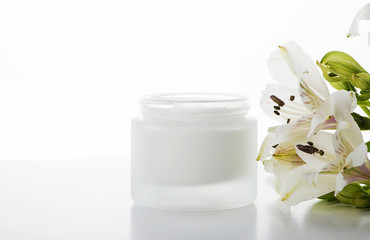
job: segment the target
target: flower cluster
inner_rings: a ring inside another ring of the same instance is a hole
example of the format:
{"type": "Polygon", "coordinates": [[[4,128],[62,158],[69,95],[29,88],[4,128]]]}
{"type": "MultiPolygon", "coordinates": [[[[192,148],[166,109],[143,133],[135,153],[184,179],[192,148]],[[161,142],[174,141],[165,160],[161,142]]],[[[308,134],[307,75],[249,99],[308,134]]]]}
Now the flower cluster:
{"type": "MultiPolygon", "coordinates": [[[[266,171],[274,174],[275,178],[274,187],[281,196],[281,200],[288,205],[294,205],[300,202],[318,197],[330,201],[337,201],[357,207],[364,208],[370,208],[370,162],[367,157],[368,148],[364,141],[361,130],[370,130],[370,74],[356,61],[350,56],[342,52],[335,51],[327,53],[320,62],[314,63],[308,55],[294,42],[289,42],[279,46],[278,50],[274,51],[268,61],[268,66],[272,76],[277,83],[267,85],[261,97],[261,107],[266,114],[279,121],[281,125],[270,128],[260,148],[257,160],[262,161],[266,171]],[[326,84],[325,80],[329,82],[337,91],[330,93],[326,84]],[[358,105],[367,116],[362,116],[354,111],[358,105]]],[[[358,22],[364,19],[370,19],[370,4],[364,7],[355,18],[347,36],[358,35],[358,22]]]]}

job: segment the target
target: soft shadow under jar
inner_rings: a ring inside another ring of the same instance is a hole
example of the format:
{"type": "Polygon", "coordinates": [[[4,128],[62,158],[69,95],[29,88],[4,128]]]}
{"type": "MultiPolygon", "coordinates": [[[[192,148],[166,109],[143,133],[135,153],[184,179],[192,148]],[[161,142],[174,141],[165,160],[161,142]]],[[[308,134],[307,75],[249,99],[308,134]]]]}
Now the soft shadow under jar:
{"type": "Polygon", "coordinates": [[[249,108],[247,98],[241,95],[227,94],[203,94],[185,93],[183,94],[161,94],[144,96],[140,101],[141,109],[141,116],[132,119],[131,136],[131,194],[134,201],[141,205],[154,208],[180,210],[210,210],[234,208],[249,205],[256,199],[256,160],[257,138],[257,120],[253,117],[247,115],[249,108]]]}

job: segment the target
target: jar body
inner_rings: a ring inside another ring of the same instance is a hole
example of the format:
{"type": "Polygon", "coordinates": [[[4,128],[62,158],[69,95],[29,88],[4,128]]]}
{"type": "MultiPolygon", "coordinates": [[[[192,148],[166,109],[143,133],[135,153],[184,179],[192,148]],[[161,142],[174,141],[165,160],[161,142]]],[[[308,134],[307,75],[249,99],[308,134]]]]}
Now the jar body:
{"type": "Polygon", "coordinates": [[[256,165],[257,137],[257,119],[248,116],[234,121],[170,121],[137,117],[132,120],[131,137],[131,174],[131,194],[134,201],[141,205],[154,208],[180,210],[210,210],[234,208],[249,205],[256,199],[256,165]]]}

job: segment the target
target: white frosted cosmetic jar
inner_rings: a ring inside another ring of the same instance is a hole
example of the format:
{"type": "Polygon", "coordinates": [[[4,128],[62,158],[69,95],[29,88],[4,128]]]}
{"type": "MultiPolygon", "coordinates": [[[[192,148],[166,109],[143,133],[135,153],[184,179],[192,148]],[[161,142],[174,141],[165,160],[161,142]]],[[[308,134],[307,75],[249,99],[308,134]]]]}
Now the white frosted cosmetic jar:
{"type": "Polygon", "coordinates": [[[196,93],[181,93],[179,94],[158,94],[145,96],[140,100],[141,116],[133,118],[131,128],[131,194],[134,201],[138,204],[148,207],[163,209],[182,210],[213,210],[241,207],[251,204],[256,198],[256,162],[257,140],[257,120],[247,114],[250,107],[245,96],[232,94],[196,93]]]}

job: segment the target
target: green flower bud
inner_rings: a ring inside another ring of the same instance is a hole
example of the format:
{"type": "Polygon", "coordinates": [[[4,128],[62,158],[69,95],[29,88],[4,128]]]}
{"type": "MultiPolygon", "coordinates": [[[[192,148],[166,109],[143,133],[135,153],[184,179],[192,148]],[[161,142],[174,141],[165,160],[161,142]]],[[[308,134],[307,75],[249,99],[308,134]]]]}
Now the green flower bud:
{"type": "Polygon", "coordinates": [[[369,208],[370,206],[370,196],[362,196],[364,197],[352,198],[350,202],[351,202],[351,205],[357,208],[369,208]]]}
{"type": "Polygon", "coordinates": [[[362,90],[369,90],[370,88],[370,74],[369,74],[366,72],[361,72],[359,73],[350,75],[349,82],[354,86],[362,90]]]}
{"type": "Polygon", "coordinates": [[[369,208],[370,206],[370,196],[368,192],[358,183],[353,183],[344,187],[342,191],[337,194],[336,198],[341,202],[347,204],[349,204],[357,208],[369,208]]]}
{"type": "MultiPolygon", "coordinates": [[[[324,77],[333,87],[337,89],[341,89],[350,90],[351,85],[350,84],[350,79],[353,74],[363,73],[367,73],[359,64],[359,63],[355,60],[349,55],[345,53],[337,51],[333,51],[328,53],[324,56],[320,62],[321,63],[317,62],[317,65],[321,68],[324,77]]],[[[359,86],[358,79],[353,79],[359,86]]],[[[356,77],[359,78],[361,77],[359,76],[356,77]]]]}

